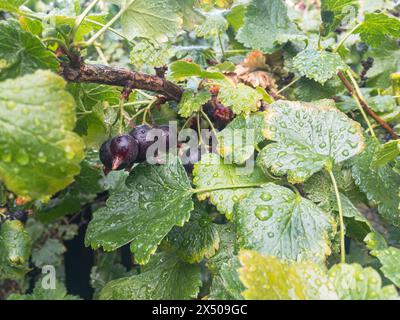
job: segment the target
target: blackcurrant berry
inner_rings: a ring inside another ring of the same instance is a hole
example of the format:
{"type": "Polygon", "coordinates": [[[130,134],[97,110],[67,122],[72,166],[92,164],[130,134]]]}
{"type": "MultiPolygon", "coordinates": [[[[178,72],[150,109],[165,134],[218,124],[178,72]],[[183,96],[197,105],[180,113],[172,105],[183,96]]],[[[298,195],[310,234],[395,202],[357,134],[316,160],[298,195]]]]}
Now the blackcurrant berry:
{"type": "Polygon", "coordinates": [[[187,173],[192,173],[194,166],[194,164],[200,161],[201,159],[201,148],[190,148],[190,147],[186,145],[182,145],[182,146],[179,151],[179,156],[181,159],[183,165],[187,173]]]}
{"type": "MultiPolygon", "coordinates": [[[[154,140],[150,140],[148,142],[147,137],[148,133],[151,129],[152,128],[147,125],[142,125],[138,126],[129,133],[133,138],[135,138],[139,145],[139,152],[137,160],[141,162],[146,160],[146,157],[147,149],[153,144],[154,140]]],[[[150,139],[150,135],[149,138],[150,139]]]]}
{"type": "Polygon", "coordinates": [[[139,151],[139,145],[135,138],[128,134],[124,134],[119,136],[112,138],[110,142],[110,147],[109,147],[112,158],[112,170],[119,170],[127,167],[133,163],[137,158],[139,151]]]}
{"type": "Polygon", "coordinates": [[[111,169],[113,159],[110,150],[110,145],[111,139],[109,139],[102,144],[100,148],[99,153],[100,160],[107,169],[111,169]]]}

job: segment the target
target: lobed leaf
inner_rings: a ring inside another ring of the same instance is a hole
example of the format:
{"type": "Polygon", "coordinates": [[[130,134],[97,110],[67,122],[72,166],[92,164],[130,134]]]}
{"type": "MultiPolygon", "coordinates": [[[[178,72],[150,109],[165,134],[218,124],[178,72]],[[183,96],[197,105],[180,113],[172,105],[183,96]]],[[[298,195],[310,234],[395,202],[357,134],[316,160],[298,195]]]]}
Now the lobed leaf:
{"type": "Polygon", "coordinates": [[[233,219],[233,210],[234,204],[240,201],[248,195],[252,190],[251,186],[255,187],[269,181],[257,166],[250,172],[251,168],[245,169],[232,164],[225,164],[221,158],[216,154],[210,153],[202,156],[202,160],[195,164],[193,173],[194,177],[193,182],[198,189],[218,188],[222,188],[222,190],[209,191],[198,193],[197,196],[200,201],[210,197],[210,202],[216,206],[218,211],[225,215],[229,219],[233,219]]]}
{"type": "Polygon", "coordinates": [[[85,241],[86,245],[90,245],[95,249],[101,247],[107,251],[111,251],[131,242],[131,250],[135,255],[135,260],[140,264],[146,264],[151,256],[156,250],[158,245],[162,240],[175,225],[183,226],[185,222],[189,220],[190,213],[193,209],[192,195],[190,183],[182,165],[178,159],[174,158],[162,165],[140,164],[133,169],[126,181],[126,189],[119,189],[112,193],[105,207],[99,209],[95,212],[87,230],[85,241]]]}
{"type": "Polygon", "coordinates": [[[324,263],[326,256],[331,254],[330,243],[330,237],[336,230],[336,224],[331,215],[323,211],[310,201],[298,195],[286,188],[272,183],[268,183],[253,191],[235,206],[235,219],[237,227],[238,242],[241,248],[253,250],[285,260],[300,261],[313,261],[317,263],[324,263]]]}
{"type": "Polygon", "coordinates": [[[297,29],[294,23],[291,22],[288,16],[286,5],[280,0],[272,0],[268,1],[260,0],[252,0],[246,9],[244,20],[244,25],[238,30],[236,38],[240,42],[246,46],[256,50],[260,50],[266,53],[271,53],[275,51],[277,46],[291,40],[300,40],[305,38],[297,29]]]}
{"type": "Polygon", "coordinates": [[[154,256],[141,274],[115,280],[111,281],[104,287],[100,293],[100,300],[181,300],[185,299],[196,298],[201,285],[200,270],[197,265],[191,265],[179,260],[176,256],[165,253],[159,253],[154,256]]]}
{"type": "Polygon", "coordinates": [[[342,162],[361,152],[365,148],[360,124],[352,120],[332,106],[324,106],[319,104],[284,101],[277,101],[266,110],[266,118],[267,128],[264,132],[265,138],[275,141],[263,148],[256,161],[264,171],[270,168],[273,173],[279,175],[287,174],[289,182],[294,183],[304,182],[314,174],[324,168],[328,168],[335,164],[342,162]]]}
{"type": "Polygon", "coordinates": [[[392,285],[382,287],[382,281],[378,272],[370,267],[363,268],[361,265],[355,263],[349,264],[341,263],[333,266],[328,273],[329,279],[333,284],[340,299],[343,300],[375,300],[379,299],[384,300],[397,298],[398,296],[396,288],[392,285]]]}
{"type": "Polygon", "coordinates": [[[317,265],[312,262],[291,263],[291,264],[282,261],[275,257],[261,254],[257,252],[249,250],[242,250],[239,255],[242,266],[239,270],[240,279],[247,289],[241,294],[247,299],[254,300],[314,300],[318,299],[329,300],[334,300],[338,299],[335,290],[324,271],[317,265]]]}
{"type": "Polygon", "coordinates": [[[0,82],[0,177],[8,189],[21,196],[37,199],[46,199],[72,182],[80,170],[79,164],[83,158],[83,140],[72,131],[75,125],[75,104],[71,95],[65,91],[65,81],[59,76],[48,71],[37,71],[36,73],[15,79],[0,82]]]}

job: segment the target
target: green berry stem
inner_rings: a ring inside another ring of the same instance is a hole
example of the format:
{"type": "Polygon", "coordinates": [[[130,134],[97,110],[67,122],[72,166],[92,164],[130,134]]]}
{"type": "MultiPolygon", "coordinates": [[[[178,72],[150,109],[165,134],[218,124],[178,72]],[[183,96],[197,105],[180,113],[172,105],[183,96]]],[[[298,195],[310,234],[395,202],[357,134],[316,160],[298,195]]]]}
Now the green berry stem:
{"type": "Polygon", "coordinates": [[[337,45],[334,49],[333,52],[336,53],[342,46],[347,39],[364,23],[362,22],[360,22],[345,35],[337,45]]]}
{"type": "Polygon", "coordinates": [[[212,122],[209,118],[207,114],[205,113],[203,109],[201,109],[201,113],[206,120],[209,124],[215,137],[217,144],[219,143],[218,139],[217,132],[212,122]]]}
{"type": "Polygon", "coordinates": [[[97,4],[100,0],[92,0],[82,13],[76,18],[74,26],[70,34],[70,43],[73,43],[76,33],[85,18],[89,13],[97,4]]]}
{"type": "Polygon", "coordinates": [[[339,215],[340,235],[340,249],[341,263],[345,263],[345,238],[344,221],[342,207],[342,205],[339,192],[337,185],[337,183],[333,173],[332,170],[327,170],[330,176],[334,189],[336,197],[338,207],[339,215]]]}
{"type": "Polygon", "coordinates": [[[133,2],[135,0],[130,0],[125,6],[121,8],[119,12],[106,24],[96,33],[86,42],[86,45],[89,46],[93,44],[97,39],[115,23],[125,12],[133,2]]]}

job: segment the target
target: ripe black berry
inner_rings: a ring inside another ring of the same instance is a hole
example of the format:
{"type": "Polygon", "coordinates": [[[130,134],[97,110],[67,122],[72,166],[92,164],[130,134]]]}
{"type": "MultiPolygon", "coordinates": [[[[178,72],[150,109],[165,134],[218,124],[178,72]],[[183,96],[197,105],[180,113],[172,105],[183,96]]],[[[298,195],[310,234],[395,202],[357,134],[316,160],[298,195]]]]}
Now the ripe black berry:
{"type": "MultiPolygon", "coordinates": [[[[129,133],[133,138],[135,138],[139,145],[139,151],[138,155],[137,160],[141,162],[146,160],[146,153],[148,148],[153,144],[154,140],[150,141],[149,142],[146,138],[148,133],[151,129],[152,128],[146,125],[142,125],[138,126],[129,133]]],[[[149,138],[150,140],[150,135],[149,138]]]]}
{"type": "Polygon", "coordinates": [[[138,155],[139,151],[139,145],[137,141],[132,136],[128,134],[124,134],[113,138],[110,142],[110,151],[113,159],[112,162],[112,170],[119,170],[125,168],[133,163],[136,159],[138,155]]]}
{"type": "Polygon", "coordinates": [[[100,149],[100,159],[106,168],[110,170],[120,170],[125,168],[132,164],[136,159],[138,155],[139,149],[139,144],[131,135],[125,134],[113,138],[103,143],[100,149]]]}
{"type": "Polygon", "coordinates": [[[111,139],[110,139],[106,141],[101,145],[99,153],[100,160],[107,169],[111,169],[112,165],[112,160],[113,162],[112,156],[110,150],[110,145],[111,139]]]}
{"type": "Polygon", "coordinates": [[[189,148],[189,146],[185,145],[184,145],[180,148],[179,152],[179,156],[181,159],[183,165],[187,173],[192,173],[194,166],[194,164],[200,161],[201,159],[201,148],[189,148]]]}

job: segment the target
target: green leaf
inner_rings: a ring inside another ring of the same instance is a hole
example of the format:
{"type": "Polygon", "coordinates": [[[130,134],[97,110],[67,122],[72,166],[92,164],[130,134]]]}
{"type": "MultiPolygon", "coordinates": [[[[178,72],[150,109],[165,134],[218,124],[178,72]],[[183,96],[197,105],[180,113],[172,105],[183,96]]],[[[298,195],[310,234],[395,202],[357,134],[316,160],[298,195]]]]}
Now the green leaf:
{"type": "Polygon", "coordinates": [[[116,2],[122,6],[125,10],[121,18],[122,31],[125,36],[130,39],[137,37],[147,38],[155,42],[167,42],[168,39],[176,35],[181,27],[182,23],[182,19],[179,14],[178,5],[175,0],[141,0],[129,1],[115,0],[112,2],[116,2]]]}
{"type": "Polygon", "coordinates": [[[237,270],[240,266],[239,260],[235,257],[230,260],[221,264],[219,268],[218,273],[213,276],[212,283],[210,290],[209,299],[214,300],[243,300],[242,294],[240,293],[244,291],[244,287],[240,280],[238,275],[237,270]]]}
{"type": "Polygon", "coordinates": [[[47,289],[43,288],[42,281],[45,279],[39,279],[36,283],[32,293],[30,294],[13,294],[8,297],[8,300],[42,300],[46,301],[53,300],[80,300],[79,296],[68,295],[65,286],[61,282],[57,281],[54,289],[47,289]]]}
{"type": "Polygon", "coordinates": [[[195,112],[199,112],[204,104],[208,102],[211,98],[210,92],[206,90],[202,90],[197,93],[190,89],[187,89],[183,94],[178,106],[179,111],[178,112],[181,116],[186,118],[190,116],[195,112]]]}
{"type": "Polygon", "coordinates": [[[217,135],[218,139],[217,152],[229,163],[242,164],[254,154],[254,148],[265,139],[262,132],[265,129],[264,112],[256,112],[246,116],[240,116],[236,117],[217,135]]]}
{"type": "Polygon", "coordinates": [[[226,106],[230,107],[235,114],[245,114],[247,115],[253,112],[258,110],[260,106],[260,102],[263,98],[263,95],[258,91],[249,86],[242,83],[235,84],[225,79],[222,81],[217,82],[220,86],[218,97],[221,103],[226,106]]]}
{"type": "MultiPolygon", "coordinates": [[[[87,150],[85,159],[81,163],[81,173],[75,177],[75,182],[67,188],[58,193],[58,196],[53,198],[48,202],[39,207],[35,213],[39,220],[46,223],[66,215],[75,213],[80,211],[82,206],[96,198],[97,193],[99,193],[105,190],[100,184],[100,182],[103,177],[103,173],[101,169],[98,153],[91,150],[87,150]]],[[[115,172],[111,172],[108,176],[115,174],[115,172]]]]}
{"type": "Polygon", "coordinates": [[[224,225],[219,225],[218,229],[220,236],[220,247],[217,253],[207,262],[207,266],[210,270],[212,274],[212,283],[210,289],[209,299],[224,300],[243,300],[241,293],[244,289],[244,287],[240,280],[237,270],[240,266],[239,260],[235,254],[236,238],[235,226],[232,224],[226,224],[224,225]]]}
{"type": "Polygon", "coordinates": [[[127,271],[123,265],[118,262],[118,259],[121,255],[119,251],[115,251],[110,253],[103,253],[98,260],[98,261],[92,268],[90,274],[90,282],[91,286],[95,289],[94,299],[98,299],[98,294],[103,287],[108,283],[113,280],[131,275],[127,271]]]}
{"type": "Polygon", "coordinates": [[[398,297],[396,289],[393,285],[382,287],[382,281],[378,272],[370,267],[363,268],[361,265],[355,263],[351,264],[340,263],[333,266],[329,271],[329,279],[333,284],[340,299],[343,300],[361,300],[394,299],[398,297]]]}
{"type": "Polygon", "coordinates": [[[267,146],[260,152],[257,161],[263,170],[270,168],[273,173],[279,175],[287,174],[289,182],[294,183],[304,182],[315,173],[322,169],[344,161],[364,150],[364,142],[360,124],[352,120],[332,106],[324,106],[319,104],[283,101],[277,101],[268,108],[266,112],[267,129],[263,132],[266,138],[275,141],[267,146]]]}
{"type": "Polygon", "coordinates": [[[253,300],[313,300],[317,299],[328,300],[338,299],[333,287],[324,271],[317,265],[311,262],[292,263],[290,264],[275,257],[271,256],[265,256],[257,252],[248,250],[242,250],[238,256],[243,267],[239,269],[240,278],[247,289],[242,294],[246,299],[253,300]]]}
{"type": "Polygon", "coordinates": [[[83,157],[83,143],[80,137],[72,131],[75,125],[75,105],[72,96],[64,89],[65,81],[59,76],[48,71],[37,71],[36,73],[13,80],[8,80],[0,83],[0,179],[6,184],[7,188],[21,196],[39,199],[47,198],[71,183],[80,170],[79,164],[83,157]]]}
{"type": "MultiPolygon", "coordinates": [[[[352,13],[356,14],[359,5],[357,0],[321,0],[321,16],[323,24],[323,34],[326,35],[330,32],[335,31],[340,25],[343,19],[347,16],[352,13]]],[[[355,14],[352,20],[352,21],[356,18],[355,14]]]]}
{"type": "Polygon", "coordinates": [[[0,0],[0,11],[11,12],[16,13],[19,11],[19,7],[23,5],[27,0],[0,0]]]}
{"type": "Polygon", "coordinates": [[[293,91],[295,100],[300,100],[310,102],[321,99],[331,98],[344,91],[344,88],[340,80],[336,77],[329,80],[322,85],[315,81],[305,78],[301,78],[294,86],[293,91]]]}
{"type": "Polygon", "coordinates": [[[301,261],[307,261],[311,260],[321,264],[331,252],[330,245],[330,236],[334,234],[336,225],[334,219],[327,213],[323,211],[310,201],[296,194],[291,190],[281,186],[269,183],[253,191],[235,206],[235,219],[237,226],[238,241],[241,248],[254,250],[286,260],[301,261]]]}
{"type": "Polygon", "coordinates": [[[371,164],[371,167],[374,168],[380,167],[386,165],[390,162],[394,160],[399,156],[400,156],[400,140],[392,140],[382,145],[379,145],[375,150],[371,164]]]}
{"type": "Polygon", "coordinates": [[[106,207],[101,208],[93,214],[93,218],[88,227],[85,241],[86,245],[90,245],[95,249],[101,247],[107,251],[111,251],[131,242],[131,250],[135,255],[135,260],[140,264],[146,264],[151,256],[156,250],[158,245],[171,229],[176,225],[182,226],[189,219],[193,206],[190,182],[182,165],[178,159],[174,158],[162,165],[140,164],[133,169],[126,181],[127,190],[116,190],[107,201],[106,207]]]}
{"type": "Polygon", "coordinates": [[[383,13],[367,13],[363,22],[360,26],[355,32],[360,34],[361,40],[368,43],[373,47],[377,48],[386,40],[390,37],[396,39],[400,38],[400,20],[397,18],[389,16],[383,13]]]}
{"type": "Polygon", "coordinates": [[[209,215],[207,204],[203,203],[195,202],[195,206],[191,214],[190,220],[182,227],[174,227],[164,239],[161,245],[163,248],[173,252],[181,259],[189,263],[199,263],[202,259],[212,257],[219,248],[220,239],[217,227],[216,226],[209,215]]]}
{"type": "Polygon", "coordinates": [[[381,264],[382,265],[380,269],[383,273],[385,277],[392,281],[397,287],[400,287],[400,276],[399,272],[400,258],[400,249],[393,247],[389,247],[384,249],[378,250],[374,250],[370,253],[377,257],[381,264]]]}
{"type": "Polygon", "coordinates": [[[374,201],[378,206],[378,210],[380,215],[391,223],[397,226],[400,226],[400,218],[399,207],[400,199],[398,192],[400,185],[400,175],[395,172],[388,164],[377,168],[370,167],[376,149],[380,145],[372,139],[367,139],[367,147],[364,152],[354,159],[352,170],[354,179],[359,188],[367,195],[368,199],[374,201]]]}
{"type": "Polygon", "coordinates": [[[57,239],[49,238],[40,248],[33,250],[32,255],[32,261],[36,266],[40,268],[46,265],[50,265],[57,266],[61,265],[63,255],[66,251],[65,246],[57,239]]]}
{"type": "Polygon", "coordinates": [[[272,53],[277,49],[276,46],[291,40],[301,40],[305,38],[297,29],[294,23],[291,22],[288,16],[285,4],[280,0],[272,0],[268,1],[260,0],[252,0],[247,7],[244,20],[244,24],[239,30],[236,37],[239,42],[255,50],[260,50],[266,53],[272,53]]]}
{"type": "Polygon", "coordinates": [[[310,79],[314,80],[318,82],[322,85],[328,80],[335,76],[339,70],[343,70],[345,67],[345,65],[341,58],[339,54],[335,53],[328,52],[324,50],[320,51],[312,49],[305,49],[296,55],[293,60],[293,65],[295,69],[299,72],[301,76],[305,76],[310,79]]]}
{"type": "Polygon", "coordinates": [[[29,270],[29,259],[31,252],[31,238],[25,230],[23,224],[17,220],[3,222],[0,231],[0,279],[21,279],[29,270]]]}
{"type": "Polygon", "coordinates": [[[199,77],[205,79],[224,79],[224,75],[222,73],[218,72],[206,71],[202,70],[198,64],[181,60],[172,63],[169,67],[170,72],[170,76],[173,80],[180,81],[184,80],[189,77],[199,77]]]}
{"type": "Polygon", "coordinates": [[[15,21],[11,20],[9,21],[0,21],[0,81],[10,78],[15,78],[22,75],[31,73],[39,69],[47,69],[57,71],[58,63],[56,58],[41,42],[37,37],[21,29],[20,25],[15,21]]]}
{"type": "Polygon", "coordinates": [[[195,164],[193,173],[194,177],[193,182],[198,189],[221,188],[221,187],[226,189],[198,193],[197,196],[200,201],[210,197],[210,202],[216,206],[218,211],[226,215],[227,219],[232,219],[233,215],[233,208],[234,204],[247,196],[252,190],[251,186],[255,187],[269,181],[257,166],[249,174],[249,170],[232,164],[225,164],[221,158],[216,154],[210,153],[202,156],[202,160],[195,164]]]}
{"type": "Polygon", "coordinates": [[[226,31],[228,27],[228,23],[222,14],[221,10],[214,10],[216,11],[205,12],[205,21],[197,26],[196,26],[195,30],[197,38],[198,37],[213,38],[218,37],[218,36],[226,31]]]}
{"type": "Polygon", "coordinates": [[[143,68],[144,66],[159,67],[167,65],[170,59],[174,55],[174,51],[170,44],[156,44],[150,41],[142,40],[133,47],[130,53],[130,60],[133,65],[137,68],[143,68]]]}
{"type": "Polygon", "coordinates": [[[385,88],[391,85],[390,74],[396,72],[400,69],[400,52],[398,44],[395,40],[386,40],[382,45],[369,51],[369,55],[370,55],[374,58],[374,62],[372,68],[368,70],[366,75],[368,78],[368,86],[376,86],[381,88],[385,88]]]}
{"type": "Polygon", "coordinates": [[[200,270],[198,266],[185,263],[173,255],[165,253],[159,253],[152,258],[149,263],[141,274],[115,280],[108,283],[102,290],[100,294],[100,299],[105,300],[181,300],[185,299],[196,298],[201,284],[200,274],[200,270]]]}

